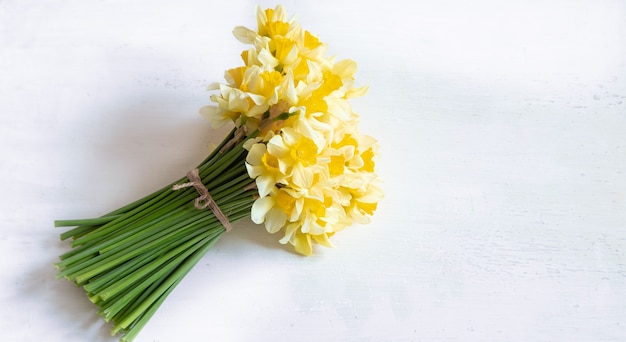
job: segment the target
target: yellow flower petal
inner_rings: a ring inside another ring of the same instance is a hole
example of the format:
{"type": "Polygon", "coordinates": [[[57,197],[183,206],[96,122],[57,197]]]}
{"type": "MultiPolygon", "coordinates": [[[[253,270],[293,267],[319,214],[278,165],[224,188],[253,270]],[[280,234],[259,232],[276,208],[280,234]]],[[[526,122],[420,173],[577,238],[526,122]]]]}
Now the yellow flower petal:
{"type": "Polygon", "coordinates": [[[273,200],[276,206],[282,210],[286,215],[291,215],[291,214],[295,207],[296,199],[290,195],[285,191],[279,189],[275,195],[273,200]]]}
{"type": "Polygon", "coordinates": [[[312,235],[313,240],[317,243],[329,248],[333,246],[330,241],[327,234],[325,232],[324,234],[314,235],[312,235]]]}
{"type": "Polygon", "coordinates": [[[345,97],[348,98],[362,97],[362,96],[366,95],[369,90],[369,86],[360,86],[362,87],[352,88],[345,92],[345,97]]]}
{"type": "Polygon", "coordinates": [[[345,158],[341,155],[337,155],[335,156],[331,156],[330,158],[330,162],[328,166],[330,175],[334,177],[341,175],[344,173],[345,165],[345,158]]]}
{"type": "Polygon", "coordinates": [[[300,27],[295,19],[288,20],[286,11],[281,5],[271,9],[257,8],[257,31],[237,26],[232,32],[239,41],[251,46],[240,54],[244,65],[230,69],[224,75],[227,84],[212,85],[210,89],[219,90],[219,94],[210,96],[215,106],[202,107],[201,114],[217,126],[229,121],[248,127],[251,132],[259,128],[258,138],[248,140],[244,147],[248,151],[245,166],[250,177],[255,180],[260,197],[254,201],[251,211],[252,222],[263,223],[269,232],[284,232],[280,242],[292,244],[297,252],[306,255],[312,254],[312,242],[331,247],[329,237],[353,222],[367,222],[377,208],[378,201],[383,197],[374,171],[379,149],[375,139],[360,134],[357,128],[359,117],[353,110],[347,99],[366,94],[368,86],[354,87],[357,64],[349,59],[336,61],[335,57],[327,57],[327,45],[316,36],[300,27]]]}
{"type": "Polygon", "coordinates": [[[295,239],[295,249],[297,252],[306,256],[310,256],[312,253],[311,237],[309,234],[305,234],[298,232],[296,232],[295,239]]]}
{"type": "Polygon", "coordinates": [[[361,158],[363,159],[363,165],[360,169],[360,170],[368,172],[374,172],[374,168],[375,164],[373,160],[373,159],[375,155],[372,149],[372,147],[361,154],[361,158]]]}
{"type": "Polygon", "coordinates": [[[308,166],[316,163],[317,157],[317,145],[310,138],[302,137],[291,147],[290,152],[293,159],[301,163],[305,166],[308,166]]]}

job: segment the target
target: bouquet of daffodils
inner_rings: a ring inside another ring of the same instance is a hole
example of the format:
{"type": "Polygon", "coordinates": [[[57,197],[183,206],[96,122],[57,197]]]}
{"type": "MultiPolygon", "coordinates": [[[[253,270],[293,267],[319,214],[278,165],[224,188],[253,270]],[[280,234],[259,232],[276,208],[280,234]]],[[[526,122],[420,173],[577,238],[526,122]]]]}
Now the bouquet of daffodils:
{"type": "Polygon", "coordinates": [[[237,220],[248,217],[271,233],[281,233],[280,243],[292,245],[298,253],[311,256],[314,243],[329,247],[331,235],[354,223],[367,223],[383,196],[374,170],[378,147],[375,139],[358,133],[358,116],[352,110],[348,99],[366,94],[367,87],[354,87],[355,62],[326,56],[327,46],[293,19],[289,20],[282,6],[273,9],[257,10],[258,30],[236,27],[234,37],[251,46],[241,54],[244,65],[225,71],[226,83],[214,83],[208,88],[217,92],[210,99],[216,104],[201,108],[200,112],[216,127],[232,121],[235,127],[217,148],[202,162],[184,177],[141,199],[101,217],[91,219],[55,221],[56,226],[76,227],[60,235],[62,239],[71,239],[72,250],[61,256],[57,265],[59,275],[83,287],[106,321],[114,324],[112,335],[122,333],[121,341],[132,341],[169,294],[199,260],[237,220]]]}

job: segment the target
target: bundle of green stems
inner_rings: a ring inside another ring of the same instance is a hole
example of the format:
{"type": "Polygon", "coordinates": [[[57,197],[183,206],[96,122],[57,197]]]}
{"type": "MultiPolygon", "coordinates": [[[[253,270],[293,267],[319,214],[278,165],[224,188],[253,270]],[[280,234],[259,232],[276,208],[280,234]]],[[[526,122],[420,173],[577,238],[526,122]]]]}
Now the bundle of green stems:
{"type": "MultiPolygon", "coordinates": [[[[173,185],[184,183],[188,179],[184,177],[139,200],[98,218],[78,220],[60,220],[54,222],[57,227],[76,227],[60,235],[62,240],[71,239],[72,250],[62,255],[56,265],[59,278],[63,277],[84,288],[89,299],[99,307],[99,313],[108,322],[113,322],[112,335],[122,333],[121,341],[132,341],[167,297],[205,253],[216,243],[226,230],[211,209],[198,210],[193,203],[199,194],[194,187],[173,190],[173,185]]],[[[245,162],[246,152],[234,129],[223,141],[197,168],[202,181],[221,210],[231,223],[248,216],[257,191],[246,171],[245,162]]]]}

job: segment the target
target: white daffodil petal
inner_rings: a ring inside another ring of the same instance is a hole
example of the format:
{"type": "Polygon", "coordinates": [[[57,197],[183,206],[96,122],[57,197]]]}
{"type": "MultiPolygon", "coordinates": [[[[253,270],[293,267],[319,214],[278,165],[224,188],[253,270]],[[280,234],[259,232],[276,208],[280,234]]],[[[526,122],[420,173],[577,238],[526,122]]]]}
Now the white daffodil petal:
{"type": "Polygon", "coordinates": [[[207,91],[211,91],[220,89],[220,83],[218,82],[213,82],[209,84],[206,89],[207,91]]]}
{"type": "Polygon", "coordinates": [[[241,26],[237,26],[233,31],[233,35],[241,42],[245,44],[249,44],[253,43],[256,36],[258,36],[257,32],[251,30],[245,27],[241,26]]]}
{"type": "Polygon", "coordinates": [[[208,105],[200,108],[199,112],[201,116],[205,119],[209,121],[211,121],[215,118],[217,107],[215,106],[208,105]]]}
{"type": "Polygon", "coordinates": [[[259,53],[258,58],[259,60],[263,65],[268,66],[272,69],[276,67],[279,63],[278,59],[275,58],[269,50],[265,49],[264,49],[259,53]]]}
{"type": "Polygon", "coordinates": [[[275,184],[275,180],[271,177],[267,176],[261,176],[263,175],[256,177],[256,183],[258,190],[259,195],[262,196],[266,196],[270,193],[273,188],[275,184]]]}
{"type": "Polygon", "coordinates": [[[286,222],[287,217],[281,209],[274,208],[268,212],[266,216],[265,225],[269,233],[275,233],[279,231],[283,227],[286,222]]]}
{"type": "Polygon", "coordinates": [[[332,69],[333,74],[335,74],[339,76],[343,79],[344,78],[352,78],[356,72],[357,70],[357,65],[354,61],[349,59],[345,59],[335,63],[332,69]]]}
{"type": "Polygon", "coordinates": [[[272,155],[280,158],[284,155],[289,152],[289,147],[284,144],[283,138],[279,135],[275,135],[277,136],[272,137],[268,143],[267,144],[267,151],[272,155]]]}
{"type": "Polygon", "coordinates": [[[310,188],[313,182],[313,173],[311,169],[304,167],[300,165],[296,165],[293,169],[293,182],[297,187],[304,188],[310,188]]]}
{"type": "Polygon", "coordinates": [[[351,104],[347,100],[340,98],[330,97],[326,97],[326,102],[328,106],[328,112],[339,118],[340,120],[345,121],[349,119],[352,112],[351,104]]]}
{"type": "Polygon", "coordinates": [[[259,166],[254,166],[250,164],[246,163],[245,162],[246,169],[249,176],[254,179],[263,174],[263,168],[259,166]]]}
{"type": "Polygon", "coordinates": [[[287,225],[285,230],[284,237],[278,241],[282,244],[285,244],[290,242],[293,241],[294,235],[299,228],[299,225],[296,223],[292,223],[287,225]]]}
{"type": "Polygon", "coordinates": [[[279,21],[286,22],[287,20],[287,16],[285,8],[282,6],[278,5],[275,7],[274,14],[272,20],[275,21],[279,21]]]}
{"type": "Polygon", "coordinates": [[[347,91],[346,90],[345,96],[346,98],[350,98],[361,97],[365,95],[366,95],[369,90],[369,87],[367,86],[363,86],[361,87],[353,88],[347,91]]]}
{"type": "Polygon", "coordinates": [[[259,5],[257,5],[256,10],[256,18],[259,26],[263,26],[265,25],[267,21],[267,17],[265,12],[261,6],[259,5]]]}
{"type": "Polygon", "coordinates": [[[246,162],[249,163],[253,165],[258,165],[262,162],[262,158],[266,151],[266,147],[265,144],[259,143],[252,145],[249,150],[248,154],[246,157],[246,162]]]}
{"type": "Polygon", "coordinates": [[[265,217],[268,211],[271,210],[274,204],[274,200],[270,197],[261,197],[256,200],[253,204],[251,210],[251,218],[254,223],[260,224],[265,221],[265,217]]]}

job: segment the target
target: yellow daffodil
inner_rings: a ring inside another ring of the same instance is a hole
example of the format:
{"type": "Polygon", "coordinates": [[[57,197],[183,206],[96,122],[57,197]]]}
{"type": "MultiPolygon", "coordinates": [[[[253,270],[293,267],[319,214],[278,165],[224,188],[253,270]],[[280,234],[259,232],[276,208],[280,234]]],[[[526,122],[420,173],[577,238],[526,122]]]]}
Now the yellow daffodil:
{"type": "Polygon", "coordinates": [[[382,195],[374,169],[379,147],[374,139],[360,134],[357,127],[359,116],[352,111],[349,99],[366,94],[368,87],[355,87],[356,62],[348,59],[338,61],[326,55],[327,45],[309,31],[303,30],[297,21],[289,19],[282,5],[272,9],[257,9],[257,31],[239,26],[232,32],[238,40],[252,46],[240,54],[245,65],[228,70],[225,74],[226,83],[211,86],[220,93],[211,97],[216,106],[206,106],[200,111],[216,125],[231,121],[238,125],[245,125],[252,131],[258,129],[257,137],[245,144],[247,150],[246,165],[248,175],[255,180],[259,195],[251,209],[252,220],[265,226],[270,233],[282,231],[284,235],[279,242],[292,244],[297,252],[307,255],[312,254],[312,242],[330,247],[329,237],[353,222],[365,223],[373,213],[382,195]]]}

